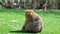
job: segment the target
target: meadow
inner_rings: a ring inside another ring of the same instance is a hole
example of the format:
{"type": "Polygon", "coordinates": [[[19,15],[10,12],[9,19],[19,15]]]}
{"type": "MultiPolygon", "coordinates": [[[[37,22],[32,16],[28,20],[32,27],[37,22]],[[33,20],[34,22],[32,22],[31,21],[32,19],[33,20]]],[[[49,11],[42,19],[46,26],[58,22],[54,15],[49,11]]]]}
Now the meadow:
{"type": "MultiPolygon", "coordinates": [[[[24,9],[0,9],[0,34],[29,34],[29,33],[24,33],[19,31],[19,32],[16,32],[16,31],[21,30],[22,27],[24,25],[24,21],[25,21],[25,10],[24,9]],[[11,31],[15,31],[15,32],[11,32],[11,31]]],[[[43,29],[42,32],[40,32],[36,34],[60,34],[60,11],[59,10],[47,10],[47,11],[44,11],[44,10],[34,10],[36,13],[38,13],[39,15],[42,16],[43,19],[43,29]]],[[[31,34],[31,33],[30,33],[31,34]]]]}

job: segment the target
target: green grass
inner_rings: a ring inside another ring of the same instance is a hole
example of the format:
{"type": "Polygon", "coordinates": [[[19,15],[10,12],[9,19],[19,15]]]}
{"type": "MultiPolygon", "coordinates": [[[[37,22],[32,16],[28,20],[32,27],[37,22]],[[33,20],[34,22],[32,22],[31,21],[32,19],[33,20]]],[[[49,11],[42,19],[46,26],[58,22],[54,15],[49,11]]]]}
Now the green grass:
{"type": "MultiPolygon", "coordinates": [[[[24,17],[25,13],[24,10],[20,9],[22,10],[16,9],[0,9],[0,34],[23,34],[22,32],[9,32],[12,31],[16,31],[21,29],[24,23],[25,17],[25,15],[24,17]]],[[[56,10],[57,11],[51,11],[53,10],[48,11],[47,9],[47,11],[39,10],[33,10],[40,15],[41,17],[42,15],[43,21],[43,28],[42,32],[38,33],[39,34],[60,34],[60,12],[56,10]]],[[[29,33],[24,33],[24,34],[28,34],[29,33]]]]}

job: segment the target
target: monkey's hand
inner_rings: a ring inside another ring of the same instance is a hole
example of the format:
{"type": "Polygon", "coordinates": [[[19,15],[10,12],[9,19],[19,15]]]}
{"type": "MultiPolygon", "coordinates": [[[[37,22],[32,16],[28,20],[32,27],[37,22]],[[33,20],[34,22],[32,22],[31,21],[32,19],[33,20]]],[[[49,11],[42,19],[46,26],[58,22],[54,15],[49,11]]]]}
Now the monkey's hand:
{"type": "Polygon", "coordinates": [[[25,26],[24,27],[23,25],[22,30],[25,30],[25,26]]]}

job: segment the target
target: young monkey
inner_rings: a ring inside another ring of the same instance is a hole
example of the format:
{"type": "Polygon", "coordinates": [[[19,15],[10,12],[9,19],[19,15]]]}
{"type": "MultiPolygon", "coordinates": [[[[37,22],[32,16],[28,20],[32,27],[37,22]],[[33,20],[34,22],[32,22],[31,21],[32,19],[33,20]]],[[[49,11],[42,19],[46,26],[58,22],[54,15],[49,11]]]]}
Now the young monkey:
{"type": "Polygon", "coordinates": [[[23,25],[22,30],[29,32],[41,32],[42,30],[42,20],[41,16],[40,16],[32,10],[28,9],[30,10],[26,10],[25,14],[25,18],[26,18],[24,26],[23,25]]]}

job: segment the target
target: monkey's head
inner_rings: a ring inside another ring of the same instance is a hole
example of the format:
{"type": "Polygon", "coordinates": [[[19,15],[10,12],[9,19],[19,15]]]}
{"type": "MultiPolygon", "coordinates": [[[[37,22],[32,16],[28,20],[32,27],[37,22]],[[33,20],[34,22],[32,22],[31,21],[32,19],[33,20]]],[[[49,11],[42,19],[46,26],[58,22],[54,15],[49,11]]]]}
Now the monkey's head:
{"type": "Polygon", "coordinates": [[[25,14],[26,18],[28,18],[32,17],[32,16],[34,13],[34,11],[29,9],[30,10],[26,10],[25,14]]]}

